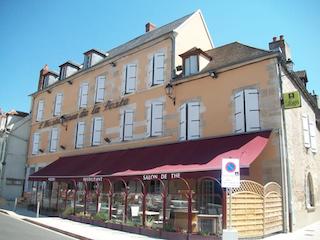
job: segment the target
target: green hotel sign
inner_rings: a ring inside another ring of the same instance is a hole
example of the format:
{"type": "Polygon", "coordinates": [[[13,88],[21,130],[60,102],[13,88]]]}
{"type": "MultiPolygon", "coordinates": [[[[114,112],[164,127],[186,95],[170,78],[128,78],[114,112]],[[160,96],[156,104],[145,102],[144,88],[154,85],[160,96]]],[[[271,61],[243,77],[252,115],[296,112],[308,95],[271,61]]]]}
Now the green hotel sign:
{"type": "Polygon", "coordinates": [[[285,93],[283,95],[284,104],[284,108],[287,109],[296,108],[301,107],[301,97],[299,92],[297,91],[293,92],[285,93]]]}

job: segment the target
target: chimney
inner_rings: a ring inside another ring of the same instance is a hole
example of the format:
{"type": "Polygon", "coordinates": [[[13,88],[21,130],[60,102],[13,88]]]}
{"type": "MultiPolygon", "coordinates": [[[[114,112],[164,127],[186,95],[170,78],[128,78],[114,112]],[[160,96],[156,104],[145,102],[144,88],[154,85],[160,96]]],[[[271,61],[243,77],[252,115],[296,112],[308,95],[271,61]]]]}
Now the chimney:
{"type": "Polygon", "coordinates": [[[38,91],[42,89],[43,88],[44,80],[43,82],[44,78],[43,76],[47,73],[48,73],[49,69],[47,64],[43,65],[45,66],[40,70],[39,78],[38,87],[38,91]]]}
{"type": "Polygon", "coordinates": [[[156,25],[152,24],[154,23],[148,22],[145,26],[145,31],[148,32],[152,31],[152,30],[156,29],[156,25]]]}
{"type": "Polygon", "coordinates": [[[277,37],[273,37],[273,41],[269,43],[269,49],[272,51],[280,51],[282,53],[285,60],[286,61],[291,61],[292,60],[291,53],[288,43],[284,40],[284,36],[282,35],[281,34],[278,40],[277,37]]]}

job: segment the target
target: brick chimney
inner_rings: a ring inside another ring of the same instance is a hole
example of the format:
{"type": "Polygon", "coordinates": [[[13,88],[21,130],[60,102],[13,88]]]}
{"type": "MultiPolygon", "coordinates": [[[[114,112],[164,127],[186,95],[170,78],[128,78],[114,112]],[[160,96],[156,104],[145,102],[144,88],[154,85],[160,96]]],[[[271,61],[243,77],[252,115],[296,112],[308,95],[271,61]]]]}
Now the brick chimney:
{"type": "Polygon", "coordinates": [[[269,49],[272,51],[281,51],[282,55],[283,54],[285,61],[287,61],[292,60],[290,47],[289,47],[288,43],[284,40],[284,36],[282,35],[281,34],[278,40],[277,37],[273,37],[272,42],[269,43],[269,49]]]}
{"type": "Polygon", "coordinates": [[[145,26],[145,31],[148,32],[152,31],[152,30],[156,29],[156,25],[152,24],[154,23],[148,22],[145,26]]]}
{"type": "Polygon", "coordinates": [[[48,74],[49,69],[47,64],[43,65],[45,66],[40,70],[39,78],[38,87],[38,91],[42,89],[43,88],[44,80],[44,76],[47,72],[48,74]]]}

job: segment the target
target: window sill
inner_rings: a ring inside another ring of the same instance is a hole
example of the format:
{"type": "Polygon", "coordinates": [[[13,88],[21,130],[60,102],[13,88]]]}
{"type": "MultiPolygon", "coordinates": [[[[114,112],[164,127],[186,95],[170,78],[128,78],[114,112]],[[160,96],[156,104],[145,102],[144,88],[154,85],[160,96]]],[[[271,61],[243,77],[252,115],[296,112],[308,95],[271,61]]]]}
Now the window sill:
{"type": "Polygon", "coordinates": [[[308,212],[315,212],[316,207],[314,206],[308,206],[306,207],[307,211],[308,212]]]}

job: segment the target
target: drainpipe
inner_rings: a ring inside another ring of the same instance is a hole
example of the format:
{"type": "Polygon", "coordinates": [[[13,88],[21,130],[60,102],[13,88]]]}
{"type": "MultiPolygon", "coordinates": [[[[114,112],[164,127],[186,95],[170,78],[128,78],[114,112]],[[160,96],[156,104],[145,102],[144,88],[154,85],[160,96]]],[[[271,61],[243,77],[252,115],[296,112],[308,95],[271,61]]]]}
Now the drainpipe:
{"type": "Polygon", "coordinates": [[[176,74],[175,69],[175,55],[176,51],[175,46],[175,39],[178,34],[178,33],[173,31],[170,35],[170,38],[172,43],[171,60],[171,76],[170,83],[173,78],[174,78],[176,74]]]}
{"type": "Polygon", "coordinates": [[[8,118],[9,114],[7,113],[6,112],[5,117],[6,117],[4,127],[3,135],[2,148],[0,154],[1,152],[0,164],[2,165],[0,171],[1,169],[0,180],[0,196],[2,196],[3,188],[4,188],[5,174],[6,164],[7,146],[8,137],[7,130],[8,118]]]}
{"type": "MultiPolygon", "coordinates": [[[[288,222],[286,222],[285,231],[286,232],[292,232],[293,228],[292,200],[292,196],[291,175],[290,166],[288,156],[287,134],[286,131],[286,122],[284,109],[284,105],[282,103],[281,105],[281,128],[279,131],[280,145],[281,157],[282,165],[281,163],[282,175],[283,183],[285,187],[285,189],[283,189],[283,196],[287,196],[286,206],[285,210],[288,210],[288,213],[285,212],[286,216],[288,216],[288,222]]],[[[283,91],[282,80],[280,63],[279,57],[277,60],[277,66],[279,77],[279,82],[281,98],[283,91]]]]}

